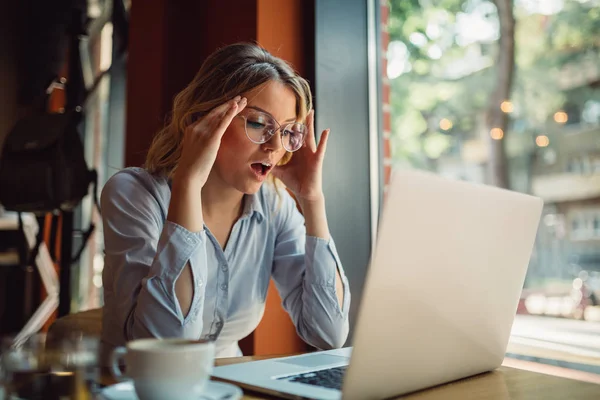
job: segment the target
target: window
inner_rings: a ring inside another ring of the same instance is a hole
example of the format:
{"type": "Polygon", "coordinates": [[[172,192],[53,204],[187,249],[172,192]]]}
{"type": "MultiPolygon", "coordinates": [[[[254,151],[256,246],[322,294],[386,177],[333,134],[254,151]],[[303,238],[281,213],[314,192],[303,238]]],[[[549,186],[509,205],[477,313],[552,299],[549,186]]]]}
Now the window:
{"type": "MultiPolygon", "coordinates": [[[[120,137],[115,138],[114,133],[109,132],[109,123],[113,131],[119,124],[124,127],[125,120],[116,121],[110,115],[111,91],[118,90],[125,91],[125,87],[115,87],[111,78],[125,68],[125,63],[115,63],[112,56],[123,57],[113,42],[114,37],[119,42],[123,40],[121,36],[125,28],[121,26],[114,27],[112,21],[122,21],[122,18],[113,18],[117,12],[126,13],[127,2],[99,0],[88,0],[88,15],[90,21],[87,37],[83,38],[80,47],[84,80],[88,93],[84,106],[85,123],[84,144],[88,165],[98,171],[99,193],[110,172],[107,155],[111,146],[110,139],[118,139],[124,143],[123,130],[120,137]]],[[[73,268],[75,275],[71,282],[77,282],[77,286],[73,288],[72,310],[93,308],[101,306],[103,302],[102,294],[103,244],[102,226],[99,215],[93,204],[92,197],[88,196],[82,203],[78,213],[76,225],[87,227],[92,221],[97,228],[82,254],[79,268],[73,268]]]]}
{"type": "Polygon", "coordinates": [[[391,90],[389,130],[390,164],[430,170],[445,176],[495,185],[544,198],[545,206],[518,313],[552,317],[600,320],[599,287],[600,265],[600,166],[600,51],[595,40],[600,34],[600,13],[594,12],[597,1],[569,1],[515,0],[501,19],[494,3],[502,0],[452,0],[440,2],[389,0],[387,76],[391,90]],[[503,36],[508,32],[499,25],[515,18],[514,36],[503,36]],[[498,63],[498,54],[515,58],[513,63],[498,63]],[[527,309],[527,299],[536,299],[536,307],[527,309]],[[501,156],[490,159],[491,147],[501,156]],[[501,94],[506,98],[492,101],[501,94]]]}

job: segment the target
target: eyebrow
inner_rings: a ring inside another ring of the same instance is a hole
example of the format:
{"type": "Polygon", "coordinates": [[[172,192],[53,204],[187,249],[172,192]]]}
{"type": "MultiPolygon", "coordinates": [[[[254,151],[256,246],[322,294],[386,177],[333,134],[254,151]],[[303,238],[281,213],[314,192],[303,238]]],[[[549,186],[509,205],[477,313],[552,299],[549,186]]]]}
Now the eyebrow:
{"type": "MultiPolygon", "coordinates": [[[[273,119],[276,121],[278,120],[272,115],[272,114],[265,110],[261,108],[256,106],[251,106],[249,105],[245,108],[250,108],[264,113],[268,115],[273,119]]],[[[291,118],[283,121],[284,123],[287,122],[296,121],[296,118],[291,118]]]]}

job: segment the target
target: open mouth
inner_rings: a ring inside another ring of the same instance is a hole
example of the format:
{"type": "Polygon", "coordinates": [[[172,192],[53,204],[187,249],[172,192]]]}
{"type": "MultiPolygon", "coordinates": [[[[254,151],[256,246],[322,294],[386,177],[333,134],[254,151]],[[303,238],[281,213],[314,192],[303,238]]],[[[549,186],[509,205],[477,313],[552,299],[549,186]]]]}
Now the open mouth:
{"type": "Polygon", "coordinates": [[[267,175],[270,170],[271,170],[272,166],[270,163],[259,162],[257,163],[252,163],[251,166],[252,170],[254,171],[257,176],[259,176],[263,177],[267,175]]]}

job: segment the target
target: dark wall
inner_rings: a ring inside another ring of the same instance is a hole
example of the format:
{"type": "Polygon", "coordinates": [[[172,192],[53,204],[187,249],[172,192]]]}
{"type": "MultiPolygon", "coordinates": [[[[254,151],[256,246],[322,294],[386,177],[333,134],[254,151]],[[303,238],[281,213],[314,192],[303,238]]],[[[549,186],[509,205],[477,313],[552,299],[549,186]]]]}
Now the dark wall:
{"type": "Polygon", "coordinates": [[[255,1],[241,0],[231,0],[226,3],[220,0],[183,0],[179,1],[155,0],[151,6],[132,7],[130,23],[130,40],[128,61],[127,94],[127,117],[125,166],[141,166],[154,135],[162,127],[171,109],[174,96],[192,80],[205,58],[219,47],[239,41],[255,41],[257,34],[257,14],[255,1]]]}
{"type": "Polygon", "coordinates": [[[86,4],[84,0],[66,0],[58,2],[50,2],[42,0],[21,0],[19,1],[3,2],[0,8],[0,77],[1,81],[0,98],[2,106],[0,110],[0,142],[18,119],[34,112],[46,111],[47,107],[47,98],[45,90],[61,71],[65,61],[65,52],[67,48],[70,32],[80,32],[83,26],[84,16],[86,4]]]}
{"type": "Polygon", "coordinates": [[[352,328],[355,321],[371,250],[371,227],[370,192],[368,67],[367,50],[367,0],[329,0],[316,2],[315,47],[316,101],[315,110],[317,132],[330,127],[331,131],[324,167],[324,189],[327,201],[327,211],[330,228],[351,286],[352,301],[350,315],[352,328]]]}
{"type": "Polygon", "coordinates": [[[16,66],[16,48],[15,43],[16,34],[14,21],[16,16],[16,7],[15,2],[4,2],[0,9],[0,80],[1,84],[0,91],[0,129],[0,148],[1,148],[4,138],[16,121],[17,107],[17,91],[16,66]]]}

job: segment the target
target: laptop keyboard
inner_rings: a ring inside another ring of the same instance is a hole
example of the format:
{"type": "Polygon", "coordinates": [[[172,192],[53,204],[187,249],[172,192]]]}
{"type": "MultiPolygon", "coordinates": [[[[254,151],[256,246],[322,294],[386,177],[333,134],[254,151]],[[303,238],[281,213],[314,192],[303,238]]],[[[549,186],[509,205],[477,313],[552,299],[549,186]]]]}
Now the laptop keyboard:
{"type": "Polygon", "coordinates": [[[287,380],[291,382],[297,382],[302,383],[334,389],[341,390],[342,386],[343,376],[348,366],[341,366],[343,367],[338,367],[300,374],[283,378],[278,378],[287,380]]]}

